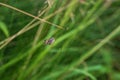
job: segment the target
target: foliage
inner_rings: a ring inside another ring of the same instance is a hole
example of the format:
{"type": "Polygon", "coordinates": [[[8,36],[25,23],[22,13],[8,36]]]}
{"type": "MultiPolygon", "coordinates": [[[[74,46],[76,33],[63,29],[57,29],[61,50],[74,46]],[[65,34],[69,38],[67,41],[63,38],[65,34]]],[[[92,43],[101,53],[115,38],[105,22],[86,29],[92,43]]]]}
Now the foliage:
{"type": "Polygon", "coordinates": [[[59,0],[21,0],[17,1],[9,0],[1,0],[0,3],[0,79],[3,80],[120,80],[120,51],[120,11],[119,7],[120,7],[120,0],[63,0],[65,1],[59,0]],[[55,38],[55,42],[49,45],[45,44],[44,40],[45,41],[53,37],[55,38]]]}

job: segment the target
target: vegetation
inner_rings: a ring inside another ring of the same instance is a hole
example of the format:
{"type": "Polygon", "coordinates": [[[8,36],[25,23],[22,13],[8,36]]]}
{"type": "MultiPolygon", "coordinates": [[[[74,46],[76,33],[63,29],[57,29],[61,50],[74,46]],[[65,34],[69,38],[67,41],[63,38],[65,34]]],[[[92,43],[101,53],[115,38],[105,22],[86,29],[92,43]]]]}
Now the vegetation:
{"type": "Polygon", "coordinates": [[[0,0],[0,80],[120,80],[120,36],[120,0],[23,0],[0,0]],[[56,40],[50,44],[46,44],[44,40],[50,40],[51,38],[56,40]]]}

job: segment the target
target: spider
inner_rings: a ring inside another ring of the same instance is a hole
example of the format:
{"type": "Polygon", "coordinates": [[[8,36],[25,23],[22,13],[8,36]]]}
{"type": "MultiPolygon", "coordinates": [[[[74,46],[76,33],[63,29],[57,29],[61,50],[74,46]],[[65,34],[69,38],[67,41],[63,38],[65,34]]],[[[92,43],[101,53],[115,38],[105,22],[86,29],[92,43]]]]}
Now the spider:
{"type": "Polygon", "coordinates": [[[54,44],[55,38],[52,37],[52,38],[46,40],[43,42],[47,45],[51,45],[53,42],[54,44]]]}

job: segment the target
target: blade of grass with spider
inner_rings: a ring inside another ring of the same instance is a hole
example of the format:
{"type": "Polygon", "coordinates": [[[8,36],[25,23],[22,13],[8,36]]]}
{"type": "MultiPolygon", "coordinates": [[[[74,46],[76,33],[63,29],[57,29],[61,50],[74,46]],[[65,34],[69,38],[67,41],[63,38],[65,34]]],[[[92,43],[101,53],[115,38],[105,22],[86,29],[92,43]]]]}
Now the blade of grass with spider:
{"type": "MultiPolygon", "coordinates": [[[[31,26],[29,29],[29,27],[36,19],[37,18],[34,19],[29,23],[22,29],[17,33],[14,35],[8,38],[3,41],[0,42],[0,49],[2,49],[4,47],[13,40],[13,39],[27,31],[35,27],[35,26],[31,28],[31,26]]],[[[48,19],[52,17],[60,12],[61,12],[67,8],[68,8],[68,6],[64,6],[66,7],[63,7],[59,9],[52,14],[49,15],[44,18],[47,19],[48,19]]]]}

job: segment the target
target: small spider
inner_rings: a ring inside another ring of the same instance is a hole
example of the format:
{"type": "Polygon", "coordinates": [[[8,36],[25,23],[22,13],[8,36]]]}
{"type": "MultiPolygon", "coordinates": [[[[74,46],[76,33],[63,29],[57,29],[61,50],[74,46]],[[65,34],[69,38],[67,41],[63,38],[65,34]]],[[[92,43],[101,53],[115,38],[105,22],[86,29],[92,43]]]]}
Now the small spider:
{"type": "Polygon", "coordinates": [[[54,44],[55,38],[52,37],[52,38],[46,40],[43,42],[47,45],[51,45],[53,42],[54,44]]]}

